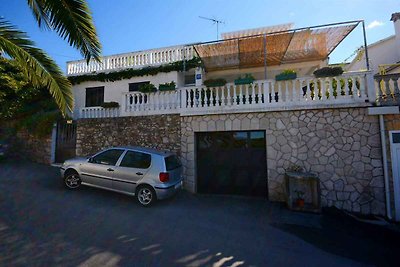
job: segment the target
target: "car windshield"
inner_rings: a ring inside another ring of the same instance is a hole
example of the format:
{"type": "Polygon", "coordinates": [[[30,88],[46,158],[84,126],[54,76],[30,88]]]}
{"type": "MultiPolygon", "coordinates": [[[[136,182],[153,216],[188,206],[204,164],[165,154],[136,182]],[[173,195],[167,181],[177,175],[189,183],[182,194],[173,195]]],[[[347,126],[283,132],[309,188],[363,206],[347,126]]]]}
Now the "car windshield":
{"type": "Polygon", "coordinates": [[[165,158],[166,170],[168,171],[173,170],[182,166],[181,162],[177,156],[176,155],[172,155],[165,158]]]}

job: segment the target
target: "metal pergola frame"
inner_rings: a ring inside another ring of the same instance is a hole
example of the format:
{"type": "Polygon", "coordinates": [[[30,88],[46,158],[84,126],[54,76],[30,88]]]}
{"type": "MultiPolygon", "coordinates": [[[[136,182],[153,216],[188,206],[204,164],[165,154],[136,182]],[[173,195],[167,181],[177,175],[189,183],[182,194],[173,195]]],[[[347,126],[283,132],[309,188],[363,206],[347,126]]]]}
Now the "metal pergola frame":
{"type": "MultiPolygon", "coordinates": [[[[263,37],[263,41],[264,67],[264,75],[266,79],[267,77],[267,37],[270,36],[288,33],[293,33],[289,42],[288,43],[282,58],[285,57],[294,36],[296,32],[297,32],[322,28],[326,28],[335,26],[348,25],[354,25],[354,27],[345,34],[333,47],[326,56],[325,59],[332,53],[343,40],[361,24],[362,26],[364,46],[366,58],[366,64],[367,70],[370,70],[370,66],[369,62],[367,42],[366,35],[365,24],[364,20],[352,20],[354,21],[349,21],[334,23],[324,24],[312,26],[280,31],[266,33],[241,37],[218,40],[203,42],[189,44],[188,46],[192,46],[194,50],[199,57],[205,67],[204,62],[199,52],[196,48],[196,46],[221,43],[232,41],[238,41],[251,38],[258,37],[263,37]]],[[[240,51],[237,52],[240,53],[240,51]]],[[[239,66],[240,69],[240,63],[239,66]]]]}

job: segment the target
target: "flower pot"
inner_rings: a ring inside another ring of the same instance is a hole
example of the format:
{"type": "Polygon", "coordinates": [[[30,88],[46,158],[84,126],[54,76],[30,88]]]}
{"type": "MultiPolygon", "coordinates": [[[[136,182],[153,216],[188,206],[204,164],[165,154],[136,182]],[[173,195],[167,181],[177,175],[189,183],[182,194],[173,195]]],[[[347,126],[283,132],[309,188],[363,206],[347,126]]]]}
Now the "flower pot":
{"type": "Polygon", "coordinates": [[[253,83],[254,79],[252,78],[241,78],[243,79],[238,79],[234,80],[234,84],[236,85],[240,85],[249,84],[253,83]]]}
{"type": "Polygon", "coordinates": [[[305,203],[304,199],[296,199],[296,206],[300,208],[303,208],[305,204],[305,203]]]}
{"type": "Polygon", "coordinates": [[[297,73],[291,73],[285,74],[283,73],[275,76],[275,80],[277,81],[292,80],[297,78],[297,73]]]}

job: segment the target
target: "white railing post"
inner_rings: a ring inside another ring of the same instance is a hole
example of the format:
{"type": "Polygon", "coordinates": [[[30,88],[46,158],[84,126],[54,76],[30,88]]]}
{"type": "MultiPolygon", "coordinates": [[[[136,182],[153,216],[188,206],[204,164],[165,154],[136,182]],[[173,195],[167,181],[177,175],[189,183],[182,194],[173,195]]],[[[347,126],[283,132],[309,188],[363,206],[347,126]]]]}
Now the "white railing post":
{"type": "Polygon", "coordinates": [[[370,103],[375,103],[376,99],[377,99],[377,95],[379,91],[379,82],[377,87],[375,87],[375,83],[374,79],[373,74],[372,72],[367,72],[364,79],[366,80],[365,83],[366,85],[365,92],[370,103]]]}

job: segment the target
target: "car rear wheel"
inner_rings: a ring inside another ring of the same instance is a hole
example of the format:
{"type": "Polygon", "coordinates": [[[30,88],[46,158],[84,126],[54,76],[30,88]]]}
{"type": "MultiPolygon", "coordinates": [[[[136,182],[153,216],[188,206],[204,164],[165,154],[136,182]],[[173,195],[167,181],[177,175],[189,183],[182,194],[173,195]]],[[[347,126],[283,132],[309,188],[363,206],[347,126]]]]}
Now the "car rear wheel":
{"type": "Polygon", "coordinates": [[[138,201],[142,206],[146,206],[146,207],[151,205],[155,202],[156,198],[156,195],[153,189],[149,186],[142,186],[137,190],[136,195],[138,201]]]}
{"type": "Polygon", "coordinates": [[[72,172],[67,173],[64,178],[64,182],[65,186],[69,189],[74,189],[78,188],[81,184],[81,180],[79,176],[75,171],[70,171],[72,172]]]}

